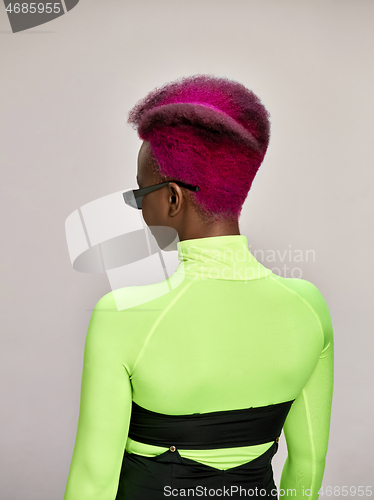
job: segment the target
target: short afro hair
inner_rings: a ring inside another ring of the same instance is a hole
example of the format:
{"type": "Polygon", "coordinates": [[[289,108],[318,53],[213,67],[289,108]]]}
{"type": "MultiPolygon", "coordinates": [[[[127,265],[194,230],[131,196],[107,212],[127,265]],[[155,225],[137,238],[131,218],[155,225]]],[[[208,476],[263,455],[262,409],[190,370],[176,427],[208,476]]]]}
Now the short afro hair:
{"type": "Polygon", "coordinates": [[[266,153],[270,136],[270,115],[258,97],[241,83],[221,77],[199,74],[177,79],[151,91],[132,108],[128,116],[128,123],[137,131],[140,138],[150,143],[153,158],[157,162],[153,167],[160,180],[178,180],[201,187],[200,192],[185,191],[204,220],[211,218],[222,218],[237,220],[254,178],[266,153]]]}

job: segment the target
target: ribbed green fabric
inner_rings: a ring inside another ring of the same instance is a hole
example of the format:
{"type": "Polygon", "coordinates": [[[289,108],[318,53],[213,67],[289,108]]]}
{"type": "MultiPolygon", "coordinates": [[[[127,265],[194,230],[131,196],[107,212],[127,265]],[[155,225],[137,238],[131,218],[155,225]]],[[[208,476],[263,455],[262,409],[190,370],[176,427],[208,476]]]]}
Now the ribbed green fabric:
{"type": "MultiPolygon", "coordinates": [[[[178,243],[179,267],[169,279],[158,284],[125,288],[106,294],[96,305],[90,320],[85,344],[78,429],[64,500],[113,500],[116,495],[124,450],[147,456],[154,456],[168,449],[131,441],[128,435],[132,399],[146,409],[165,414],[190,414],[270,405],[295,399],[283,428],[288,450],[288,456],[283,469],[280,488],[297,490],[293,497],[304,498],[303,491],[312,487],[312,500],[317,499],[324,472],[329,434],[334,372],[333,365],[333,334],[329,310],[320,292],[308,280],[279,278],[259,263],[249,251],[247,239],[243,234],[186,240],[178,243]],[[130,302],[135,296],[148,297],[143,304],[117,311],[116,301],[130,302]]],[[[272,442],[261,445],[217,450],[178,450],[182,456],[222,470],[238,466],[259,456],[271,446],[272,442]]]]}

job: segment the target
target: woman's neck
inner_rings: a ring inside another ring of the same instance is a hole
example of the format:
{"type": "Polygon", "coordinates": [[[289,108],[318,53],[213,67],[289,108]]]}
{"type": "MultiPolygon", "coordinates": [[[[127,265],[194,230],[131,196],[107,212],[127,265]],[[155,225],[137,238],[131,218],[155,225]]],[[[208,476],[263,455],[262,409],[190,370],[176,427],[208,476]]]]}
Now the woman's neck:
{"type": "Polygon", "coordinates": [[[248,241],[246,235],[221,235],[214,237],[204,237],[181,241],[177,243],[178,257],[180,263],[175,273],[177,275],[182,274],[192,279],[198,278],[216,280],[226,280],[245,281],[254,280],[267,277],[273,273],[259,263],[249,250],[248,241]]]}
{"type": "Polygon", "coordinates": [[[238,220],[235,221],[224,219],[208,222],[204,222],[199,218],[190,218],[183,226],[183,228],[179,228],[178,233],[179,241],[219,236],[240,235],[240,232],[238,220]]]}

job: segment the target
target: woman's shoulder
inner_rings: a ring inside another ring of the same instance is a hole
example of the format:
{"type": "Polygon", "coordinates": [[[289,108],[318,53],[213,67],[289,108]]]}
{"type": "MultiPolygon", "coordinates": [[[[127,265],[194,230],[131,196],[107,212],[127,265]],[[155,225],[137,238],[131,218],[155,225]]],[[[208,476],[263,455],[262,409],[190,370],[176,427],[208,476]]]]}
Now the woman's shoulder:
{"type": "Polygon", "coordinates": [[[321,325],[324,334],[325,342],[331,339],[332,335],[332,323],[329,308],[325,299],[324,295],[316,285],[309,281],[304,279],[286,278],[276,276],[275,279],[277,282],[291,293],[295,294],[307,305],[317,318],[321,325]]]}
{"type": "Polygon", "coordinates": [[[314,308],[319,309],[327,306],[324,296],[318,287],[313,283],[307,280],[299,278],[286,278],[278,276],[273,275],[275,280],[282,286],[289,290],[292,294],[292,292],[300,296],[300,298],[307,302],[314,308]]]}
{"type": "Polygon", "coordinates": [[[144,311],[160,310],[172,300],[173,296],[181,290],[188,281],[181,279],[177,280],[169,279],[159,282],[150,284],[142,285],[121,287],[113,290],[107,293],[99,299],[95,306],[95,311],[109,312],[118,312],[137,308],[144,311]]]}

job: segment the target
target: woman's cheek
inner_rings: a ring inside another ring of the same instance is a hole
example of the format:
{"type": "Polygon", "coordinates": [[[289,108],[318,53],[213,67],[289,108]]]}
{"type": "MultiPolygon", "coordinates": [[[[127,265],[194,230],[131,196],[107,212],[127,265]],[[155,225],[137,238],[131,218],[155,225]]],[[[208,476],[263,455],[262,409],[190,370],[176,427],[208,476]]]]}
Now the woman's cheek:
{"type": "Polygon", "coordinates": [[[147,202],[146,198],[143,198],[142,203],[142,210],[143,218],[147,225],[153,225],[153,221],[152,212],[150,209],[149,205],[147,202]]]}

